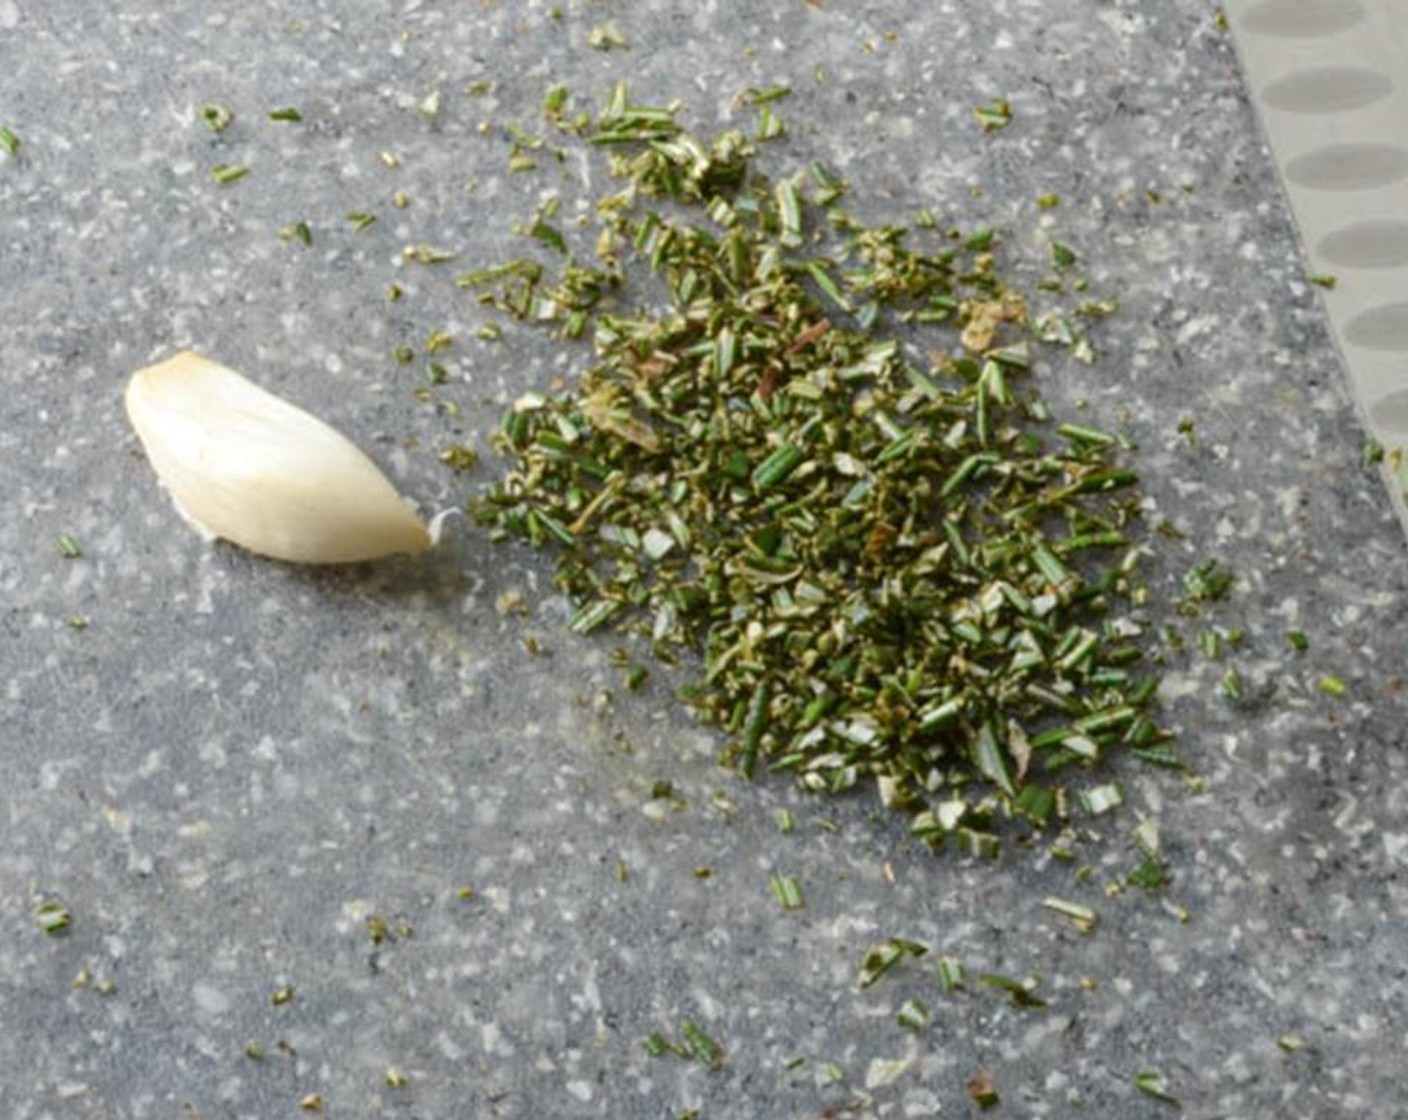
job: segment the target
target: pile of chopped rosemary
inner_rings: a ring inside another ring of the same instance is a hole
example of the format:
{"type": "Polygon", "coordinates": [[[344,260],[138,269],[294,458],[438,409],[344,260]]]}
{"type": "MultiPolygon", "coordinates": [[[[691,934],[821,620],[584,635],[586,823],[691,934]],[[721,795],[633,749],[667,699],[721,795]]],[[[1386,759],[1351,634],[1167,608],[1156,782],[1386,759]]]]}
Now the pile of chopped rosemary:
{"type": "Polygon", "coordinates": [[[460,277],[483,301],[526,321],[552,323],[569,339],[591,333],[596,357],[574,386],[522,396],[506,416],[497,443],[512,465],[474,505],[494,534],[557,548],[557,582],[577,606],[570,626],[582,634],[607,626],[642,632],[666,661],[690,650],[703,660],[686,700],[731,737],[725,758],[749,775],[760,765],[795,775],[808,790],[836,793],[873,780],[885,804],[913,814],[913,832],[935,845],[952,835],[965,851],[994,854],[999,820],[1016,817],[1039,827],[1117,804],[1118,785],[1103,785],[1098,807],[1066,794],[1063,772],[1121,746],[1154,762],[1173,762],[1149,710],[1158,678],[1141,670],[1136,477],[1120,460],[1127,443],[1116,435],[1054,421],[1029,380],[1033,344],[1049,333],[995,273],[990,233],[863,225],[839,205],[847,186],[820,164],[770,182],[755,165],[755,144],[737,130],[701,141],[678,123],[678,106],[634,105],[622,84],[599,115],[565,119],[558,90],[549,100],[558,125],[609,152],[620,190],[598,201],[594,263],[573,256],[549,204],[523,230],[561,258],[556,270],[528,257],[460,277]],[[658,306],[623,310],[628,283],[642,280],[658,306]]]}

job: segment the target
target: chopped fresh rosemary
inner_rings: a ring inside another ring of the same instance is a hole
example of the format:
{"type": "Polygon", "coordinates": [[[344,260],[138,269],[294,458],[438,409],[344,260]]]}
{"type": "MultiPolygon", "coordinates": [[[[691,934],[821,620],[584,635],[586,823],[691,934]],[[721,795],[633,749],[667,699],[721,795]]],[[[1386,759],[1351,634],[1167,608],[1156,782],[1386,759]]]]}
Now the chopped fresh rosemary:
{"type": "Polygon", "coordinates": [[[937,974],[940,988],[945,994],[957,990],[966,989],[967,984],[965,968],[959,960],[950,956],[940,956],[937,962],[937,974]]]}
{"type": "Polygon", "coordinates": [[[35,919],[42,931],[50,936],[65,933],[71,928],[73,919],[70,910],[58,901],[47,901],[37,906],[34,912],[35,919]]]}
{"type": "Polygon", "coordinates": [[[1041,901],[1043,907],[1068,919],[1082,932],[1088,933],[1094,930],[1098,920],[1097,912],[1084,905],[1053,896],[1048,896],[1041,901]]]}
{"type": "Polygon", "coordinates": [[[1335,698],[1343,698],[1348,695],[1348,687],[1342,679],[1330,674],[1324,674],[1319,678],[1318,687],[1322,693],[1335,698]]]}
{"type": "Polygon", "coordinates": [[[210,174],[213,181],[222,186],[231,184],[245,177],[249,172],[249,168],[241,165],[216,164],[211,169],[210,174]]]}
{"type": "Polygon", "coordinates": [[[774,893],[780,905],[786,910],[797,910],[804,907],[804,896],[800,885],[795,878],[775,874],[771,879],[771,885],[774,893]]]}
{"type": "Polygon", "coordinates": [[[997,98],[988,104],[974,107],[973,112],[984,132],[992,132],[1006,127],[1011,122],[1013,114],[1010,102],[1004,98],[997,98]]]}
{"type": "Polygon", "coordinates": [[[1167,1084],[1163,1075],[1157,1071],[1150,1070],[1137,1073],[1132,1079],[1135,1088],[1146,1096],[1166,1104],[1176,1105],[1180,1102],[1168,1092],[1167,1084]]]}
{"type": "Polygon", "coordinates": [[[903,938],[891,937],[887,941],[868,950],[862,958],[857,980],[859,987],[868,988],[907,957],[919,957],[928,953],[928,947],[921,943],[903,938]]]}
{"type": "Polygon", "coordinates": [[[307,246],[311,246],[313,242],[313,237],[311,229],[307,222],[302,220],[281,228],[279,232],[281,239],[288,241],[297,240],[307,246]]]}
{"type": "Polygon", "coordinates": [[[201,105],[198,110],[198,114],[202,122],[213,132],[218,134],[224,131],[234,120],[234,114],[228,107],[219,103],[207,103],[201,105]]]}
{"type": "Polygon", "coordinates": [[[626,49],[629,45],[628,41],[621,31],[612,24],[594,26],[588,33],[587,41],[589,46],[599,50],[626,49]]]}
{"type": "MultiPolygon", "coordinates": [[[[604,626],[635,630],[667,661],[693,650],[702,663],[684,698],[731,737],[725,758],[750,775],[761,763],[825,794],[873,783],[885,805],[911,814],[913,832],[934,847],[950,836],[965,853],[996,857],[1001,819],[1015,816],[1037,827],[1065,820],[1068,797],[1058,775],[1122,749],[1152,750],[1166,738],[1148,714],[1158,678],[1133,670],[1143,653],[1119,618],[1139,600],[1139,503],[1122,436],[1079,425],[1055,425],[1029,378],[1036,356],[1026,301],[996,276],[990,229],[967,235],[862,224],[836,205],[845,186],[822,166],[770,180],[756,169],[754,144],[738,131],[703,140],[682,128],[677,106],[640,104],[618,83],[603,110],[572,130],[607,155],[623,190],[598,199],[595,260],[578,251],[544,208],[519,231],[559,263],[552,267],[526,256],[461,274],[457,284],[511,317],[593,340],[595,359],[577,383],[520,397],[494,441],[510,465],[473,508],[494,535],[558,548],[557,584],[576,604],[569,627],[582,635],[604,626]],[[668,306],[633,309],[621,299],[641,271],[663,283],[668,306]]],[[[1191,598],[1218,598],[1232,577],[1201,568],[1191,598]]],[[[1082,795],[1087,812],[1100,813],[1119,803],[1108,785],[1082,795]]]]}
{"type": "Polygon", "coordinates": [[[1215,601],[1223,598],[1230,589],[1234,579],[1234,574],[1213,557],[1198,564],[1183,577],[1183,586],[1189,600],[1193,602],[1215,601]]]}
{"type": "Polygon", "coordinates": [[[927,1007],[922,1001],[911,997],[903,1003],[896,1014],[896,1019],[899,1024],[912,1030],[921,1030],[927,1027],[931,1021],[931,1017],[927,1007]]]}
{"type": "Polygon", "coordinates": [[[272,110],[268,112],[268,117],[271,121],[284,122],[299,122],[303,119],[300,111],[294,107],[280,107],[272,110]]]}
{"type": "Polygon", "coordinates": [[[968,1079],[965,1086],[968,1096],[981,1111],[985,1111],[1000,1104],[1000,1097],[994,1083],[992,1073],[983,1071],[968,1079]]]}
{"type": "Polygon", "coordinates": [[[76,559],[83,555],[82,548],[73,536],[64,533],[57,536],[56,547],[61,557],[68,559],[76,559]]]}
{"type": "Polygon", "coordinates": [[[1036,975],[1019,979],[996,973],[985,973],[978,976],[978,984],[1006,993],[1014,1005],[1039,1009],[1047,1006],[1047,1001],[1036,993],[1042,981],[1036,975]]]}

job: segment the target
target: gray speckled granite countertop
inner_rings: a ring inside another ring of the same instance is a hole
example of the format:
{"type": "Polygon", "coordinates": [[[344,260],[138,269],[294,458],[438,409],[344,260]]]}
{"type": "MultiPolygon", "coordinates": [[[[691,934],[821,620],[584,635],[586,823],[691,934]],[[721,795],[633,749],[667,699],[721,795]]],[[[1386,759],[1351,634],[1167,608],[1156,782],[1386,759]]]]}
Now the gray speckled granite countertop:
{"type": "Polygon", "coordinates": [[[316,1093],[330,1117],[704,1117],[967,1116],[966,1080],[991,1070],[1007,1117],[1335,1117],[1406,1115],[1408,801],[1403,729],[1408,563],[1380,481],[1361,464],[1361,437],[1227,40],[1197,0],[924,0],[625,3],[460,2],[127,5],[0,0],[0,118],[23,142],[0,166],[0,1107],[5,1118],[292,1117],[316,1093]],[[1122,763],[1129,804],[1110,822],[1089,883],[1066,866],[1013,850],[996,866],[925,853],[867,799],[817,802],[776,779],[745,783],[713,764],[718,741],[679,712],[661,683],[627,696],[602,641],[568,635],[544,557],[493,547],[468,527],[428,560],[302,572],[196,540],[158,490],[119,409],[125,375],[180,346],[194,346],[256,376],[352,433],[428,508],[457,502],[471,484],[436,461],[447,442],[484,444],[508,399],[571,369],[581,352],[512,331],[500,345],[473,340],[485,314],[441,273],[401,262],[402,245],[426,241],[489,262],[513,247],[506,227],[578,166],[510,176],[506,125],[534,126],[545,87],[561,81],[594,99],[623,74],[648,98],[684,97],[699,128],[716,126],[742,87],[790,81],[789,136],[768,159],[830,162],[852,179],[859,211],[902,219],[927,206],[964,225],[996,224],[1013,270],[1035,279],[1056,230],[1124,308],[1099,334],[1100,365],[1047,364],[1046,396],[1134,437],[1152,513],[1183,531],[1152,575],[1166,597],[1190,563],[1215,551],[1240,573],[1224,622],[1247,627],[1242,705],[1216,695],[1224,665],[1194,659],[1167,681],[1167,717],[1203,784],[1122,763]],[[979,970],[1042,974],[1047,1010],[1022,1009],[982,991],[941,995],[930,958],[857,992],[855,966],[868,945],[892,935],[914,938],[979,970]],[[1131,865],[1129,830],[1142,815],[1159,820],[1174,882],[1163,895],[1105,900],[1101,887],[1131,865]],[[723,1070],[645,1055],[640,1040],[691,1018],[729,1048],[723,1070]],[[457,334],[449,383],[418,399],[422,375],[389,354],[439,328],[457,334]],[[1102,924],[1084,936],[1038,905],[1050,893],[1097,905],[1102,924]],[[968,109],[999,94],[1013,100],[1014,124],[984,138],[968,109]],[[31,910],[53,896],[75,915],[66,937],[39,933],[31,910]],[[804,883],[806,909],[783,913],[768,888],[774,871],[804,883]],[[238,119],[216,137],[194,115],[201,101],[226,102],[238,119]],[[1181,1109],[1140,1095],[1131,1078],[1160,1070],[1181,1109]],[[907,997],[926,1001],[934,1023],[916,1034],[894,1020],[907,997]],[[590,50],[589,29],[612,21],[630,49],[590,50]],[[217,162],[248,164],[248,178],[221,189],[207,175],[217,162]],[[650,787],[670,777],[687,807],[661,813],[650,787]],[[510,590],[527,594],[528,618],[502,617],[495,605],[510,590]],[[313,226],[310,249],[277,234],[299,219],[313,226]],[[303,110],[297,126],[264,119],[287,103],[303,110]],[[393,936],[374,946],[369,914],[385,915],[393,936]],[[1344,700],[1315,687],[1326,672],[1346,681],[1344,700]],[[362,234],[342,219],[352,209],[379,216],[362,234]],[[619,695],[606,709],[577,702],[609,686],[619,695]],[[441,113],[426,120],[415,104],[438,88],[441,113]],[[81,559],[58,555],[58,533],[81,542],[81,559]],[[1290,627],[1312,635],[1298,656],[1282,638],[1290,627]],[[525,627],[551,652],[526,656],[525,627]]]}

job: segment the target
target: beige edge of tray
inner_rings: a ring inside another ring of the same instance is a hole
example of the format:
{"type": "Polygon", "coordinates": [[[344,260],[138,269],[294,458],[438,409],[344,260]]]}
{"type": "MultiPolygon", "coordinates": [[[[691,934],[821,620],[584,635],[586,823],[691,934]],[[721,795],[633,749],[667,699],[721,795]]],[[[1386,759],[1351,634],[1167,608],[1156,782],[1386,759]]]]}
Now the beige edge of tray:
{"type": "Polygon", "coordinates": [[[1384,463],[1385,478],[1401,522],[1408,531],[1404,489],[1408,469],[1408,0],[1223,0],[1242,64],[1303,238],[1311,273],[1335,277],[1334,286],[1324,291],[1324,302],[1362,417],[1371,436],[1389,451],[1384,463]]]}

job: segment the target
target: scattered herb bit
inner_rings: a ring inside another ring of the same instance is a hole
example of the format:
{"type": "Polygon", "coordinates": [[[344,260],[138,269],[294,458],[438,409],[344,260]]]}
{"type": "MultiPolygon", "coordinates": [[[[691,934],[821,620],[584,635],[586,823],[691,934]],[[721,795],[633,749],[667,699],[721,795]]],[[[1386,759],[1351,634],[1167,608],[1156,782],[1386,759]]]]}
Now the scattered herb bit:
{"type": "Polygon", "coordinates": [[[1178,1100],[1167,1091],[1167,1083],[1162,1074],[1156,1071],[1151,1070],[1137,1073],[1132,1080],[1135,1088],[1145,1095],[1155,1100],[1172,1105],[1179,1105],[1178,1100]]]}
{"type": "Polygon", "coordinates": [[[400,300],[404,294],[402,289],[398,284],[390,283],[387,289],[387,298],[389,302],[396,302],[400,300]]]}
{"type": "Polygon", "coordinates": [[[439,459],[453,470],[457,472],[464,472],[470,470],[477,464],[479,457],[478,452],[466,445],[457,443],[451,445],[439,453],[439,459]]]}
{"type": "Polygon", "coordinates": [[[67,907],[56,901],[47,901],[37,906],[34,912],[35,919],[43,932],[52,936],[67,932],[72,926],[73,916],[67,907]]]}
{"type": "Polygon", "coordinates": [[[1010,102],[1004,98],[999,98],[985,106],[974,107],[973,112],[984,132],[993,132],[1006,127],[1011,122],[1013,114],[1010,102]]]}
{"type": "Polygon", "coordinates": [[[371,914],[366,917],[365,922],[366,931],[373,945],[380,945],[392,938],[390,924],[382,914],[371,914]]]}
{"type": "Polygon", "coordinates": [[[20,138],[8,127],[0,125],[0,147],[11,157],[17,156],[21,145],[20,138]]]}
{"type": "Polygon", "coordinates": [[[590,29],[587,40],[589,46],[597,50],[627,49],[629,45],[628,41],[621,31],[612,24],[602,24],[590,29]]]}
{"type": "Polygon", "coordinates": [[[756,133],[758,141],[766,141],[778,138],[785,134],[786,128],[785,123],[781,117],[776,114],[768,104],[762,104],[759,108],[758,121],[756,133]]]}
{"type": "Polygon", "coordinates": [[[1163,864],[1156,856],[1146,855],[1142,860],[1126,877],[1126,883],[1150,891],[1157,890],[1168,884],[1167,874],[1163,864]]]}
{"type": "Polygon", "coordinates": [[[777,810],[776,817],[777,824],[780,831],[785,834],[789,834],[793,832],[795,828],[795,819],[793,813],[786,808],[777,810]]]}
{"type": "Polygon", "coordinates": [[[1053,267],[1059,271],[1065,271],[1071,268],[1077,261],[1077,256],[1071,248],[1058,241],[1052,241],[1049,246],[1050,257],[1053,267]]]}
{"type": "Polygon", "coordinates": [[[393,1088],[404,1088],[409,1086],[410,1082],[409,1078],[399,1069],[393,1066],[387,1069],[384,1077],[384,1081],[387,1086],[393,1088]]]}
{"type": "Polygon", "coordinates": [[[1297,630],[1291,630],[1286,632],[1285,636],[1288,643],[1293,649],[1299,652],[1305,652],[1309,647],[1309,640],[1304,632],[1297,630]]]}
{"type": "Polygon", "coordinates": [[[483,341],[499,341],[502,337],[502,329],[497,323],[485,323],[476,330],[476,337],[483,341]]]}
{"type": "Polygon", "coordinates": [[[1225,698],[1235,701],[1240,700],[1244,697],[1244,686],[1240,673],[1234,668],[1229,667],[1220,682],[1220,691],[1225,698]]]}
{"type": "Polygon", "coordinates": [[[436,89],[424,97],[417,105],[418,110],[423,116],[432,119],[438,116],[440,112],[442,99],[440,90],[436,89]]]}
{"type": "Polygon", "coordinates": [[[568,100],[569,92],[566,86],[557,85],[550,88],[545,95],[542,107],[544,113],[550,120],[559,117],[568,100]]]}
{"type": "Polygon", "coordinates": [[[379,158],[383,165],[389,168],[395,168],[401,166],[401,159],[395,154],[388,151],[383,151],[379,154],[379,158]]]}
{"type": "Polygon", "coordinates": [[[1088,933],[1094,930],[1098,921],[1097,912],[1084,905],[1053,896],[1048,896],[1042,900],[1042,906],[1069,919],[1081,932],[1088,933]]]}
{"type": "Polygon", "coordinates": [[[511,172],[520,173],[534,170],[538,165],[536,160],[519,146],[515,145],[511,150],[508,160],[508,168],[511,172]]]}
{"type": "Polygon", "coordinates": [[[1037,197],[1035,201],[1037,207],[1041,210],[1050,210],[1060,206],[1060,196],[1054,193],[1047,193],[1037,197]]]}
{"type": "Polygon", "coordinates": [[[1307,278],[1310,283],[1328,290],[1332,290],[1336,288],[1338,283],[1337,277],[1330,274],[1311,274],[1307,278]]]}
{"type": "Polygon", "coordinates": [[[643,1046],[649,1056],[659,1058],[671,1053],[683,1057],[689,1057],[689,1051],[660,1032],[653,1032],[641,1041],[643,1046]]]}
{"type": "Polygon", "coordinates": [[[302,1110],[313,1112],[321,1112],[324,1108],[324,1099],[321,1094],[315,1093],[309,1093],[299,1100],[299,1106],[302,1110]]]}
{"type": "Polygon", "coordinates": [[[928,947],[918,942],[903,938],[891,937],[887,941],[868,950],[862,958],[857,984],[863,989],[871,986],[906,957],[920,957],[928,953],[928,947]]]}
{"type": "Polygon", "coordinates": [[[1372,436],[1366,439],[1363,451],[1363,460],[1366,465],[1376,465],[1384,461],[1386,453],[1384,445],[1372,436]]]}
{"type": "Polygon", "coordinates": [[[1220,660],[1222,656],[1222,636],[1216,629],[1201,632],[1197,635],[1196,643],[1200,651],[1210,660],[1220,660]]]}
{"type": "Polygon", "coordinates": [[[436,264],[454,260],[457,254],[453,251],[439,248],[425,244],[405,246],[402,251],[402,256],[405,260],[423,264],[436,264]]]}
{"type": "Polygon", "coordinates": [[[1325,694],[1337,698],[1342,698],[1348,695],[1348,687],[1342,679],[1334,675],[1326,674],[1320,677],[1317,683],[1319,690],[1325,694]]]}
{"type": "Polygon", "coordinates": [[[56,547],[61,557],[68,559],[74,559],[79,558],[83,555],[82,548],[73,536],[63,533],[56,538],[56,547]]]}
{"type": "Polygon", "coordinates": [[[313,242],[313,237],[311,229],[306,221],[299,221],[293,224],[282,227],[279,232],[280,238],[285,241],[298,240],[306,246],[311,246],[313,242]]]}
{"type": "Polygon", "coordinates": [[[1194,602],[1203,602],[1219,600],[1225,596],[1234,582],[1234,575],[1214,557],[1198,564],[1183,577],[1183,587],[1189,599],[1194,602]]]}
{"type": "Polygon", "coordinates": [[[945,993],[950,993],[956,990],[966,990],[967,986],[966,970],[960,961],[950,956],[940,956],[937,961],[937,972],[940,988],[945,993]]]}
{"type": "Polygon", "coordinates": [[[90,620],[87,616],[80,613],[69,613],[64,616],[64,622],[70,629],[77,630],[86,630],[90,624],[90,620]]]}
{"type": "Polygon", "coordinates": [[[406,346],[401,346],[393,349],[393,356],[396,361],[401,364],[409,364],[415,361],[416,353],[412,347],[406,346]]]}
{"type": "Polygon", "coordinates": [[[968,1079],[965,1086],[968,1096],[980,1109],[985,1111],[1000,1104],[1000,1098],[995,1086],[992,1074],[987,1071],[983,1071],[968,1079]]]}
{"type": "Polygon", "coordinates": [[[1294,1053],[1305,1049],[1309,1045],[1304,1037],[1295,1033],[1287,1033],[1279,1036],[1276,1041],[1279,1048],[1288,1053],[1294,1053]]]}
{"type": "Polygon", "coordinates": [[[978,983],[1005,992],[1009,997],[1014,1005],[1033,1008],[1043,1008],[1047,1006],[1047,1001],[1036,994],[1041,982],[1039,977],[1029,976],[1020,980],[1005,975],[993,973],[986,973],[978,975],[978,983]]]}
{"type": "Polygon", "coordinates": [[[277,1006],[282,1006],[292,1001],[295,995],[295,989],[291,986],[285,986],[272,993],[270,999],[272,1005],[277,1006]]]}
{"type": "Polygon", "coordinates": [[[210,175],[213,181],[220,185],[229,185],[245,177],[249,172],[249,168],[241,165],[216,164],[211,168],[210,175]]]}
{"type": "Polygon", "coordinates": [[[928,1008],[918,999],[912,998],[906,1000],[901,1006],[896,1015],[897,1022],[902,1026],[916,1031],[921,1030],[929,1026],[931,1018],[928,1008]]]}
{"type": "Polygon", "coordinates": [[[715,1068],[721,1067],[726,1059],[725,1051],[718,1042],[689,1019],[683,1019],[680,1024],[680,1033],[684,1042],[676,1041],[659,1032],[653,1032],[643,1040],[643,1047],[651,1057],[661,1057],[670,1054],[685,1058],[692,1058],[715,1068]]]}
{"type": "Polygon", "coordinates": [[[1107,783],[1079,791],[1079,798],[1083,807],[1090,815],[1100,815],[1122,805],[1124,798],[1122,788],[1116,783],[1107,783]]]}
{"type": "Polygon", "coordinates": [[[692,1056],[697,1060],[714,1068],[719,1068],[725,1063],[726,1055],[722,1046],[711,1036],[689,1019],[683,1019],[680,1024],[680,1033],[692,1056]]]}
{"type": "Polygon", "coordinates": [[[299,122],[303,119],[299,110],[294,107],[282,107],[269,111],[268,116],[271,121],[284,122],[299,122]]]}
{"type": "Polygon", "coordinates": [[[404,190],[397,190],[392,197],[392,202],[395,207],[399,209],[405,209],[410,206],[411,201],[410,197],[404,190]]]}
{"type": "Polygon", "coordinates": [[[250,1040],[244,1045],[243,1052],[247,1059],[258,1061],[266,1055],[263,1047],[258,1041],[250,1040]]]}
{"type": "Polygon", "coordinates": [[[1153,818],[1147,818],[1136,825],[1132,832],[1134,841],[1140,850],[1148,856],[1157,857],[1162,854],[1162,843],[1158,823],[1153,818]]]}
{"type": "Polygon", "coordinates": [[[346,215],[347,220],[353,227],[356,232],[362,232],[376,221],[375,215],[369,213],[357,211],[349,211],[346,215]]]}
{"type": "Polygon", "coordinates": [[[771,886],[778,901],[784,910],[795,910],[802,909],[804,905],[804,896],[800,885],[795,878],[775,874],[771,879],[771,886]]]}
{"type": "Polygon", "coordinates": [[[207,103],[201,105],[198,110],[198,114],[203,123],[213,132],[218,134],[224,131],[234,120],[234,114],[228,107],[219,103],[207,103]]]}
{"type": "Polygon", "coordinates": [[[452,334],[444,330],[434,332],[428,337],[423,348],[426,355],[440,353],[449,349],[453,346],[454,339],[452,334]]]}

